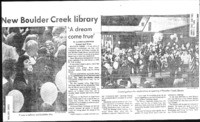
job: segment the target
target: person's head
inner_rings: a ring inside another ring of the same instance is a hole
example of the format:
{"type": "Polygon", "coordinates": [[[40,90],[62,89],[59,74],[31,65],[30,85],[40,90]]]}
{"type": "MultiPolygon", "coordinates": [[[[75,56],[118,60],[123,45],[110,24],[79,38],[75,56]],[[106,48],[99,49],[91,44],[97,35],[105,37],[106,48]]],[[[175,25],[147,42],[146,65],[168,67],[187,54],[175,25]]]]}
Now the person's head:
{"type": "Polygon", "coordinates": [[[10,27],[9,26],[8,31],[9,34],[13,32],[14,33],[20,33],[20,28],[18,27],[10,27]]]}
{"type": "Polygon", "coordinates": [[[59,45],[57,52],[55,54],[55,58],[59,59],[66,60],[66,46],[65,45],[61,45],[60,47],[59,45]]]}
{"type": "Polygon", "coordinates": [[[6,39],[5,44],[7,44],[11,46],[16,47],[17,50],[21,50],[23,46],[24,42],[22,35],[17,33],[11,33],[13,34],[9,34],[6,39]]]}
{"type": "Polygon", "coordinates": [[[4,60],[2,64],[3,70],[3,78],[4,76],[7,80],[8,79],[14,76],[15,72],[15,70],[16,60],[14,59],[9,58],[9,59],[4,60]]]}
{"type": "Polygon", "coordinates": [[[176,33],[174,33],[174,34],[170,36],[171,40],[175,40],[173,41],[178,42],[178,37],[176,33]]]}
{"type": "Polygon", "coordinates": [[[30,40],[26,43],[25,47],[25,51],[29,54],[28,55],[32,56],[36,56],[37,55],[38,47],[38,43],[34,40],[30,40]]]}
{"type": "Polygon", "coordinates": [[[161,33],[155,33],[153,37],[153,41],[154,43],[158,43],[158,42],[162,41],[163,37],[163,34],[161,33]]]}
{"type": "Polygon", "coordinates": [[[20,56],[16,64],[16,72],[19,73],[23,73],[24,68],[25,69],[29,69],[28,68],[32,67],[29,59],[29,56],[25,55],[21,55],[23,56],[20,56]]]}
{"type": "Polygon", "coordinates": [[[44,30],[43,36],[43,40],[44,42],[48,40],[52,40],[53,37],[52,34],[51,30],[46,30],[45,32],[44,30]]]}
{"type": "Polygon", "coordinates": [[[56,52],[54,57],[57,59],[58,67],[61,68],[66,61],[66,46],[65,45],[61,45],[60,47],[59,45],[57,52],[56,52]]]}
{"type": "Polygon", "coordinates": [[[199,44],[196,44],[195,47],[195,49],[198,49],[199,48],[199,44]]]}
{"type": "Polygon", "coordinates": [[[38,51],[38,57],[45,57],[47,55],[47,51],[48,52],[46,47],[41,47],[38,51]]]}
{"type": "Polygon", "coordinates": [[[28,34],[30,35],[26,36],[25,41],[26,44],[29,40],[34,40],[38,42],[39,37],[38,36],[37,34],[28,34]]]}
{"type": "Polygon", "coordinates": [[[48,26],[47,29],[48,30],[52,31],[53,30],[53,26],[48,26]]]}
{"type": "Polygon", "coordinates": [[[190,43],[189,42],[186,44],[186,48],[189,49],[190,47],[190,43]]]}
{"type": "Polygon", "coordinates": [[[2,35],[3,35],[7,36],[8,34],[8,32],[7,27],[2,27],[2,35]]]}
{"type": "Polygon", "coordinates": [[[65,28],[66,27],[53,27],[52,34],[53,36],[57,36],[57,37],[62,33],[64,32],[65,28]]]}
{"type": "Polygon", "coordinates": [[[57,47],[59,47],[59,46],[64,44],[65,46],[66,40],[66,32],[65,34],[64,32],[60,34],[57,39],[53,40],[56,42],[57,47]]]}
{"type": "Polygon", "coordinates": [[[59,36],[60,39],[64,39],[64,40],[65,42],[66,40],[65,39],[68,37],[65,36],[67,36],[65,32],[62,32],[59,36]]]}
{"type": "Polygon", "coordinates": [[[54,44],[52,41],[48,40],[45,42],[45,45],[48,51],[48,53],[50,53],[54,52],[55,49],[54,44]]]}
{"type": "Polygon", "coordinates": [[[190,53],[193,53],[194,51],[193,47],[192,49],[191,47],[189,50],[190,53]]]}
{"type": "Polygon", "coordinates": [[[25,50],[25,46],[28,41],[31,40],[35,40],[37,43],[39,38],[37,34],[28,34],[30,35],[26,36],[23,47],[22,49],[25,50]]]}
{"type": "Polygon", "coordinates": [[[140,58],[143,59],[144,57],[144,55],[142,54],[140,54],[140,58]]]}
{"type": "MultiPolygon", "coordinates": [[[[43,82],[43,83],[47,81],[50,77],[52,77],[50,72],[52,71],[52,68],[48,66],[48,63],[46,62],[50,61],[46,58],[38,58],[37,61],[37,63],[33,66],[33,70],[34,74],[38,77],[40,77],[41,82],[43,82]]],[[[42,57],[40,55],[42,54],[39,54],[40,57],[42,57]]]]}

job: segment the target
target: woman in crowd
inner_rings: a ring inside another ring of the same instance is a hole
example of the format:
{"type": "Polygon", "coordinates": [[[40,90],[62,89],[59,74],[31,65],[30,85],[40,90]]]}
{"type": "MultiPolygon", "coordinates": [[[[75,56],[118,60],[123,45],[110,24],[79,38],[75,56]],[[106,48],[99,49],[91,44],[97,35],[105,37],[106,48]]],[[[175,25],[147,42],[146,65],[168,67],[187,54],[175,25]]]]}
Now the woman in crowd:
{"type": "Polygon", "coordinates": [[[3,96],[2,94],[3,100],[3,108],[4,108],[3,110],[5,111],[5,97],[13,88],[13,79],[15,76],[15,66],[16,60],[14,59],[9,58],[9,59],[4,60],[2,64],[3,67],[2,68],[3,72],[2,70],[3,82],[2,84],[3,88],[3,96]]]}
{"type": "Polygon", "coordinates": [[[13,88],[19,90],[24,95],[25,101],[24,105],[21,111],[26,112],[24,111],[29,112],[30,112],[30,104],[32,95],[33,85],[34,84],[30,77],[32,72],[32,68],[31,63],[28,56],[24,55],[23,55],[21,56],[20,56],[16,64],[16,75],[14,81],[13,88]]]}

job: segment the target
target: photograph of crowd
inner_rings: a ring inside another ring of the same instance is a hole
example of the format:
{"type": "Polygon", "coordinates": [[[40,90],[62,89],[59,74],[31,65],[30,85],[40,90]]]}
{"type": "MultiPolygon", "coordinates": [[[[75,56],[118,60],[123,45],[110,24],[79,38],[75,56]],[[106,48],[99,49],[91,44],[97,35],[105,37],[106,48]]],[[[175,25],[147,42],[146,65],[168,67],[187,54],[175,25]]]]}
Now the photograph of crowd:
{"type": "Polygon", "coordinates": [[[46,112],[63,111],[67,111],[66,78],[66,27],[52,27],[2,27],[2,73],[3,109],[4,113],[6,110],[6,96],[12,96],[13,100],[13,112],[46,112]]]}
{"type": "Polygon", "coordinates": [[[103,89],[130,88],[168,88],[175,87],[173,88],[182,87],[199,87],[199,36],[198,27],[199,23],[197,18],[194,23],[191,19],[191,15],[162,15],[141,16],[137,15],[115,16],[102,16],[101,49],[101,83],[103,89]]]}

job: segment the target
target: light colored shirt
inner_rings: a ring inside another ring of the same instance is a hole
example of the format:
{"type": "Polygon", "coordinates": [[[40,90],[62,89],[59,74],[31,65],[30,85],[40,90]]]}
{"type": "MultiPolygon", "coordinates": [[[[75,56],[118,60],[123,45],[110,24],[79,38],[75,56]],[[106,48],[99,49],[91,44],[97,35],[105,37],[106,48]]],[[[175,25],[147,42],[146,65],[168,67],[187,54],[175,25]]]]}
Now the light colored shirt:
{"type": "Polygon", "coordinates": [[[30,56],[29,57],[29,61],[30,59],[31,65],[37,64],[36,63],[36,58],[37,60],[36,56],[32,57],[33,56],[28,55],[27,51],[24,55],[30,56]]]}
{"type": "Polygon", "coordinates": [[[2,43],[2,62],[7,59],[12,58],[10,59],[15,59],[17,61],[19,57],[19,56],[16,51],[16,48],[11,46],[4,43],[2,43]]]}
{"type": "Polygon", "coordinates": [[[183,64],[189,64],[191,57],[189,54],[184,54],[186,55],[182,55],[181,58],[183,62],[183,64]]]}

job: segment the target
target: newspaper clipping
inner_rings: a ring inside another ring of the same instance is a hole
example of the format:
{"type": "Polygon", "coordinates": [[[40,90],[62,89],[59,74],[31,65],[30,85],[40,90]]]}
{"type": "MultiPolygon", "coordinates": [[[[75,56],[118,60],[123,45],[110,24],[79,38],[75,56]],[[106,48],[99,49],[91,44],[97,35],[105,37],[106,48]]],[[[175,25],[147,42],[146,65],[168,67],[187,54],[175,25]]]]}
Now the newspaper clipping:
{"type": "Polygon", "coordinates": [[[88,120],[165,120],[200,119],[200,110],[199,65],[199,0],[162,0],[164,1],[153,0],[149,1],[145,0],[134,0],[132,1],[81,1],[37,2],[2,2],[2,74],[2,102],[3,121],[65,121],[88,120]]]}

